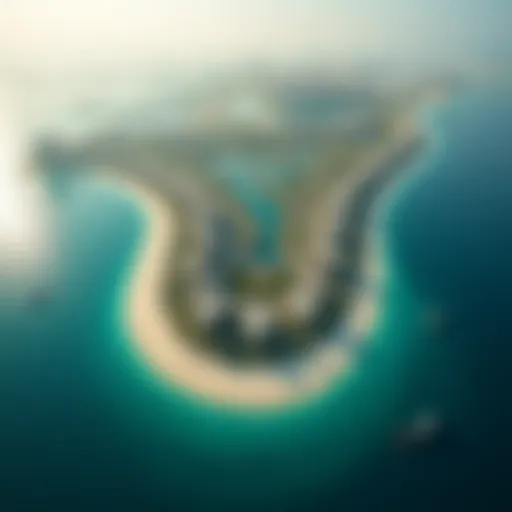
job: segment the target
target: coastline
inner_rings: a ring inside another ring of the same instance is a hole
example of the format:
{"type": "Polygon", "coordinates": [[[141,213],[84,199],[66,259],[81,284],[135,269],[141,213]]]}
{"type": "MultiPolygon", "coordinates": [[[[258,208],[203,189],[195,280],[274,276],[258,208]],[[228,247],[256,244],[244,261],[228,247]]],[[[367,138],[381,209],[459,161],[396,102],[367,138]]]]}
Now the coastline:
{"type": "MultiPolygon", "coordinates": [[[[169,265],[169,258],[175,257],[180,227],[180,216],[173,206],[159,197],[158,193],[138,181],[136,177],[124,178],[115,172],[114,180],[126,197],[139,207],[147,222],[144,246],[140,249],[123,303],[123,322],[138,351],[163,380],[198,397],[224,405],[254,408],[292,404],[305,401],[318,392],[326,390],[347,368],[351,360],[351,343],[332,343],[329,335],[325,343],[304,355],[297,363],[291,362],[294,371],[290,372],[285,368],[241,368],[226,362],[214,354],[204,352],[180,331],[176,313],[166,308],[163,297],[166,269],[169,265]]],[[[349,314],[341,324],[349,336],[357,342],[368,334],[374,326],[378,310],[378,294],[367,287],[368,282],[380,280],[372,233],[368,233],[368,226],[364,226],[364,247],[361,254],[361,287],[353,298],[349,314]]],[[[405,140],[414,141],[418,135],[411,117],[407,116],[401,130],[405,140]]],[[[371,164],[362,174],[350,179],[361,184],[375,171],[371,164]]],[[[391,157],[391,170],[389,162],[384,166],[392,176],[404,166],[391,157]]]]}
{"type": "MultiPolygon", "coordinates": [[[[106,181],[116,185],[116,190],[139,207],[147,221],[145,240],[136,257],[134,273],[122,298],[122,321],[138,352],[163,380],[197,397],[229,406],[255,408],[294,404],[309,399],[315,394],[328,388],[347,368],[350,362],[350,355],[347,347],[328,344],[317,350],[304,361],[294,375],[274,369],[240,369],[221,360],[210,354],[203,353],[185,340],[162,299],[165,266],[176,245],[178,230],[178,217],[172,209],[142,185],[115,175],[110,175],[106,181]]],[[[365,323],[369,321],[368,302],[364,301],[365,323]]]]}

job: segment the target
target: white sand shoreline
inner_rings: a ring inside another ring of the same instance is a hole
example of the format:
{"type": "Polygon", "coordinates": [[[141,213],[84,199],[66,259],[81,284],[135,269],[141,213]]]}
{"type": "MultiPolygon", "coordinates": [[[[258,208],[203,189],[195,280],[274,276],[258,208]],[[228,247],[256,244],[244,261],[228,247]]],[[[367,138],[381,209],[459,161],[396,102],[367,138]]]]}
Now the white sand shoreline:
{"type": "MultiPolygon", "coordinates": [[[[279,373],[275,370],[255,369],[238,369],[209,354],[201,352],[185,339],[172,320],[172,311],[166,308],[161,297],[165,268],[169,263],[169,254],[173,253],[178,233],[178,215],[156,195],[141,185],[121,177],[119,173],[109,174],[108,181],[115,182],[116,189],[140,207],[148,221],[146,239],[135,263],[135,269],[123,298],[122,309],[123,321],[138,351],[157,373],[174,387],[201,398],[228,406],[254,408],[262,408],[302,402],[329,388],[348,367],[350,356],[345,346],[328,344],[315,351],[315,356],[301,365],[300,369],[292,377],[285,372],[279,373]]],[[[364,298],[359,307],[369,332],[375,315],[370,299],[364,298]]]]}

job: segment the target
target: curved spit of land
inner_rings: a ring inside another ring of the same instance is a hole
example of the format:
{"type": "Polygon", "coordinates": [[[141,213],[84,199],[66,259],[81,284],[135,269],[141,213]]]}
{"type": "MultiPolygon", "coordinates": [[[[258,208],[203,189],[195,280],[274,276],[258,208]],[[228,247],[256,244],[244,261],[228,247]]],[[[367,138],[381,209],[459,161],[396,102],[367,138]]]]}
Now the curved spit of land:
{"type": "Polygon", "coordinates": [[[219,144],[219,140],[139,141],[108,138],[89,142],[80,148],[44,147],[40,158],[52,166],[112,167],[171,206],[180,220],[177,226],[177,239],[165,270],[165,301],[173,313],[173,320],[186,341],[227,360],[247,363],[279,361],[300,353],[328,336],[329,332],[342,321],[350,310],[359,291],[368,217],[376,196],[393,176],[405,167],[421,146],[422,140],[416,129],[415,108],[394,117],[387,126],[385,136],[372,143],[353,148],[350,153],[335,148],[319,164],[318,172],[312,172],[286,201],[284,244],[285,262],[281,269],[255,268],[248,257],[256,228],[239,203],[200,170],[208,154],[207,146],[219,144]]]}

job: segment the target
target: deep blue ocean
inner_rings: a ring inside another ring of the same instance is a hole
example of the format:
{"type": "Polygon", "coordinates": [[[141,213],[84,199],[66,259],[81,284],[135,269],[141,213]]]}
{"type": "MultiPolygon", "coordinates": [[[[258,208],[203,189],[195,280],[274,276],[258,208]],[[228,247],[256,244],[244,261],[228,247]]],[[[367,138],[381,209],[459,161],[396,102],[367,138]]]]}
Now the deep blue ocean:
{"type": "MultiPolygon", "coordinates": [[[[323,396],[297,407],[263,413],[246,413],[206,403],[159,380],[139,356],[122,324],[121,299],[147,226],[136,206],[86,174],[55,173],[50,183],[59,222],[58,267],[51,279],[51,300],[34,309],[29,300],[15,307],[4,296],[0,313],[0,510],[85,511],[221,510],[236,511],[512,511],[511,479],[512,439],[512,95],[505,86],[466,89],[444,104],[424,112],[422,120],[428,144],[424,151],[383,196],[376,210],[375,228],[382,236],[382,255],[386,270],[380,320],[350,374],[342,376],[323,396]],[[400,450],[393,441],[395,434],[418,410],[433,409],[444,421],[449,440],[436,450],[400,450]],[[446,328],[434,329],[425,319],[430,311],[442,311],[446,328]]],[[[30,282],[23,282],[19,293],[31,294],[30,282]]]]}

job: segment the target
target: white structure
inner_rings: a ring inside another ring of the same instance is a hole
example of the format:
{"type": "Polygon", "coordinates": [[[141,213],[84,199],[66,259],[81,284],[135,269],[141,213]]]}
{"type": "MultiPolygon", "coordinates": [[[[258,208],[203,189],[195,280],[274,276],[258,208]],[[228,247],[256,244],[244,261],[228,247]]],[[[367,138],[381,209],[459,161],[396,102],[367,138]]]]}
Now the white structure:
{"type": "Polygon", "coordinates": [[[194,303],[193,308],[196,310],[198,319],[202,325],[209,325],[222,313],[227,310],[229,303],[226,298],[220,295],[217,291],[212,288],[207,288],[200,290],[194,294],[194,303]]]}
{"type": "Polygon", "coordinates": [[[212,131],[241,130],[245,132],[266,133],[275,133],[283,130],[284,124],[280,109],[275,101],[262,91],[242,89],[234,92],[226,97],[213,98],[198,114],[193,125],[200,130],[205,128],[212,131]]]}
{"type": "Polygon", "coordinates": [[[281,305],[281,308],[286,316],[297,321],[302,321],[306,318],[310,317],[319,301],[322,285],[322,280],[316,278],[312,274],[308,280],[303,280],[294,287],[284,298],[281,305]]]}
{"type": "Polygon", "coordinates": [[[273,304],[268,304],[261,302],[252,301],[250,302],[246,302],[241,305],[240,315],[241,327],[245,335],[251,342],[256,343],[261,342],[272,326],[275,317],[273,304]]]}

